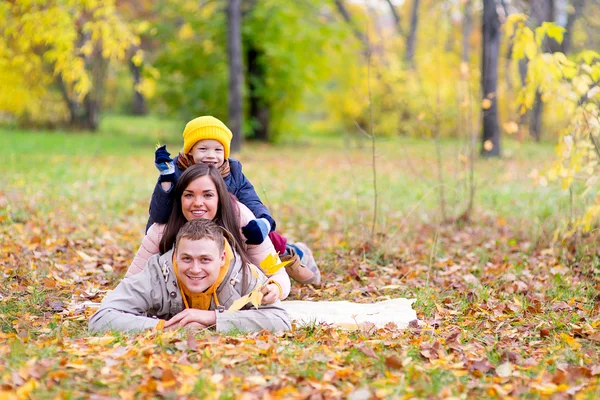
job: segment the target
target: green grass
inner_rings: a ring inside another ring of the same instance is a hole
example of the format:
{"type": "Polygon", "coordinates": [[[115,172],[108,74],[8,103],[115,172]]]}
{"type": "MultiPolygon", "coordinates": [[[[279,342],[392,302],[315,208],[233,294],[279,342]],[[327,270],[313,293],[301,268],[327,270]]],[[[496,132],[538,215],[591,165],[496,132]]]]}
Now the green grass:
{"type": "MultiPolygon", "coordinates": [[[[115,218],[124,211],[142,219],[157,175],[153,165],[153,152],[156,141],[167,142],[173,156],[181,147],[181,123],[153,118],[136,118],[117,116],[106,116],[98,133],[42,132],[0,128],[0,145],[4,149],[7,162],[6,178],[0,187],[4,191],[23,188],[35,199],[39,196],[49,197],[61,203],[77,199],[78,207],[115,218]]],[[[244,171],[254,184],[258,193],[274,214],[282,231],[293,237],[303,237],[307,230],[303,228],[348,232],[357,224],[369,230],[372,218],[373,194],[370,147],[346,149],[344,139],[309,137],[298,143],[289,143],[276,147],[248,144],[237,157],[244,163],[244,171]]],[[[527,175],[534,168],[543,169],[545,163],[551,161],[553,148],[546,144],[522,144],[507,139],[504,144],[505,153],[511,155],[501,160],[476,160],[476,213],[504,219],[540,236],[550,232],[568,211],[568,196],[555,187],[536,187],[527,175]]],[[[378,223],[382,231],[392,235],[404,232],[416,221],[431,222],[439,218],[439,182],[436,173],[433,142],[411,138],[384,139],[377,143],[378,197],[378,223]]],[[[468,197],[465,166],[457,158],[463,143],[449,140],[442,143],[444,163],[444,186],[448,217],[456,217],[464,210],[468,197]]],[[[49,204],[36,200],[36,207],[49,204]]]]}

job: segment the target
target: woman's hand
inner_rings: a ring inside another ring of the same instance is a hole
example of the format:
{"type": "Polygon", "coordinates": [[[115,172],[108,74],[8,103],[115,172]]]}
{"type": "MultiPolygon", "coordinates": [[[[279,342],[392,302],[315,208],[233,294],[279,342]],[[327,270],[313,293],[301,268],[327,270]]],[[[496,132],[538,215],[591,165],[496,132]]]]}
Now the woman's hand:
{"type": "Polygon", "coordinates": [[[216,324],[216,315],[215,311],[200,310],[194,309],[185,309],[185,310],[177,314],[164,324],[165,329],[173,327],[181,328],[185,327],[198,328],[198,324],[204,327],[212,326],[216,324]]]}
{"type": "Polygon", "coordinates": [[[279,298],[280,294],[279,286],[273,283],[270,283],[262,287],[261,291],[263,294],[262,304],[264,305],[271,304],[275,303],[279,298]]]}

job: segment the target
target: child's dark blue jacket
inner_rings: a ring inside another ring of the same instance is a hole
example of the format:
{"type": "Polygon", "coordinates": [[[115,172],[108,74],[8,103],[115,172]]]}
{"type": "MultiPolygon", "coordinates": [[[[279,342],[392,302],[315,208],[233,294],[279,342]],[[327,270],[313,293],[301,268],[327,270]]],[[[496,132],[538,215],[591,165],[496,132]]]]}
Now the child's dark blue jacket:
{"type": "MultiPolygon", "coordinates": [[[[257,195],[253,186],[243,173],[241,163],[235,159],[229,158],[230,173],[224,179],[229,192],[236,196],[239,201],[250,209],[256,218],[264,218],[268,220],[271,226],[271,231],[275,230],[276,224],[270,213],[257,195]]],[[[173,203],[174,184],[168,192],[164,191],[157,181],[151,200],[149,214],[150,214],[146,228],[146,232],[154,222],[162,224],[166,223],[170,215],[173,203]]],[[[177,181],[183,172],[177,165],[178,155],[173,161],[175,168],[175,181],[177,181]]]]}

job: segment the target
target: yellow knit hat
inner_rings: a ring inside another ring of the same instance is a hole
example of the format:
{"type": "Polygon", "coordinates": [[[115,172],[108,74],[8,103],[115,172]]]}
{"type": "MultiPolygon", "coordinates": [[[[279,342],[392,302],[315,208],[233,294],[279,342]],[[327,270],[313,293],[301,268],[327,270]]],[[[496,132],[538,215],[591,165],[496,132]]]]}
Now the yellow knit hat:
{"type": "Polygon", "coordinates": [[[229,128],[217,118],[210,116],[202,116],[192,120],[187,123],[183,133],[184,142],[183,153],[188,154],[196,143],[201,140],[208,139],[218,140],[224,147],[224,155],[225,159],[229,158],[231,140],[233,135],[229,128]]]}

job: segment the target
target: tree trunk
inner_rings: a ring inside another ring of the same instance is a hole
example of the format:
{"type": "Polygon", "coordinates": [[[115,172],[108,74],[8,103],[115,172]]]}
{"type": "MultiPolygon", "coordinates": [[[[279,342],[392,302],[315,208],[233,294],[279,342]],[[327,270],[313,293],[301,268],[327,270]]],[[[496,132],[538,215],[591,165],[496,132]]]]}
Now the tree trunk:
{"type": "MultiPolygon", "coordinates": [[[[535,27],[539,26],[544,22],[554,21],[554,0],[533,0],[531,3],[530,17],[535,27]]],[[[530,132],[531,136],[539,143],[541,136],[543,105],[540,92],[536,90],[536,94],[531,115],[530,132]]],[[[546,38],[542,45],[542,50],[545,52],[551,52],[558,51],[559,47],[557,42],[553,39],[546,38]]]]}
{"type": "Polygon", "coordinates": [[[242,126],[243,112],[243,102],[242,95],[243,79],[242,56],[241,33],[241,0],[229,0],[227,9],[228,25],[228,49],[229,71],[228,104],[228,123],[233,135],[231,146],[232,151],[240,151],[242,146],[243,136],[242,126]]]}
{"type": "Polygon", "coordinates": [[[565,54],[569,53],[571,49],[572,45],[572,37],[575,21],[582,15],[584,6],[585,4],[585,0],[571,0],[570,4],[573,8],[569,12],[566,25],[566,31],[563,38],[560,51],[565,54]]]}
{"type": "Polygon", "coordinates": [[[533,108],[531,124],[530,129],[531,135],[536,142],[539,142],[541,138],[541,130],[542,118],[541,118],[543,111],[543,103],[541,98],[541,94],[537,89],[536,91],[535,98],[533,108]]]}
{"type": "Polygon", "coordinates": [[[487,157],[496,156],[500,156],[500,132],[498,122],[498,111],[497,107],[498,97],[497,91],[498,69],[498,60],[500,40],[500,22],[494,0],[484,0],[483,5],[483,12],[482,35],[483,39],[482,70],[482,82],[483,100],[490,100],[490,106],[483,110],[483,121],[482,144],[481,155],[487,157]]]}
{"type": "Polygon", "coordinates": [[[96,131],[99,126],[101,105],[104,97],[104,87],[106,75],[108,67],[108,60],[102,56],[102,44],[99,40],[95,45],[91,56],[88,61],[88,66],[91,71],[92,85],[91,89],[84,98],[84,102],[85,114],[82,119],[82,126],[86,129],[96,131]]]}
{"type": "Polygon", "coordinates": [[[469,44],[472,28],[472,0],[466,0],[464,8],[463,20],[462,39],[463,44],[462,59],[463,62],[469,62],[469,56],[470,42],[469,44]]]}
{"type": "Polygon", "coordinates": [[[133,46],[130,50],[129,68],[132,75],[133,83],[133,93],[131,113],[134,115],[146,115],[148,111],[144,95],[137,89],[141,81],[141,66],[134,63],[132,59],[133,57],[140,48],[137,46],[133,46]]]}
{"type": "Polygon", "coordinates": [[[129,63],[132,76],[134,84],[134,91],[132,101],[132,106],[131,111],[133,115],[146,115],[148,111],[147,110],[146,102],[144,96],[137,88],[141,81],[141,68],[133,63],[135,62],[130,61],[129,63]]]}
{"type": "Polygon", "coordinates": [[[84,99],[85,114],[82,119],[82,128],[88,129],[92,131],[96,131],[99,127],[100,115],[100,101],[94,94],[90,93],[84,99]]]}
{"type": "MultiPolygon", "coordinates": [[[[521,87],[525,87],[528,68],[528,60],[526,57],[518,60],[518,67],[521,84],[521,87]]],[[[521,114],[521,109],[519,109],[519,126],[527,126],[527,122],[529,114],[530,114],[528,110],[521,114]]],[[[522,107],[524,106],[519,106],[522,107]]]]}
{"type": "Polygon", "coordinates": [[[79,105],[76,101],[72,99],[70,95],[67,87],[62,77],[62,74],[57,74],[57,83],[60,89],[61,95],[69,111],[69,126],[75,126],[78,118],[79,109],[79,105]]]}
{"type": "Polygon", "coordinates": [[[413,0],[409,33],[408,34],[406,40],[406,47],[405,60],[409,68],[413,69],[415,66],[414,59],[416,43],[416,35],[418,24],[418,16],[419,6],[420,0],[413,0]]]}
{"type": "Polygon", "coordinates": [[[249,98],[250,102],[250,116],[253,129],[253,133],[252,137],[257,140],[265,141],[269,141],[269,122],[270,112],[269,107],[259,93],[263,90],[265,82],[265,71],[260,59],[262,51],[250,44],[247,51],[248,82],[250,94],[249,98]]]}

